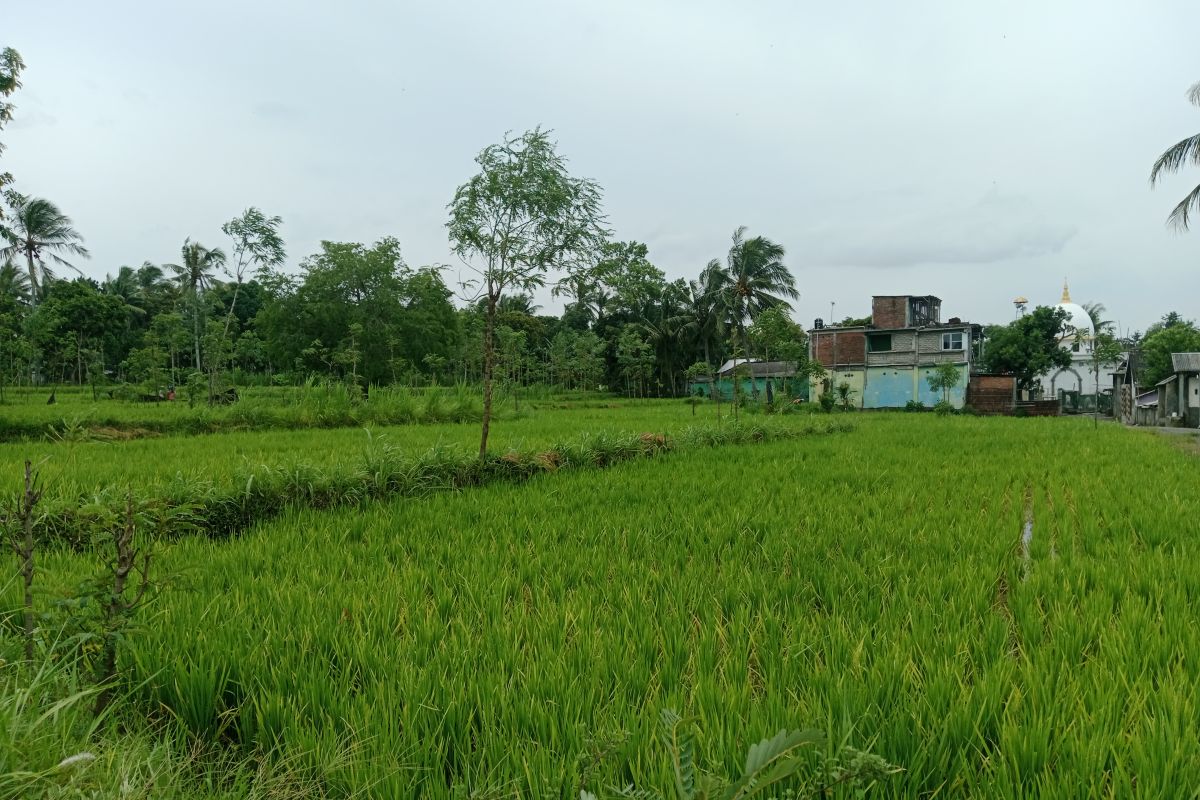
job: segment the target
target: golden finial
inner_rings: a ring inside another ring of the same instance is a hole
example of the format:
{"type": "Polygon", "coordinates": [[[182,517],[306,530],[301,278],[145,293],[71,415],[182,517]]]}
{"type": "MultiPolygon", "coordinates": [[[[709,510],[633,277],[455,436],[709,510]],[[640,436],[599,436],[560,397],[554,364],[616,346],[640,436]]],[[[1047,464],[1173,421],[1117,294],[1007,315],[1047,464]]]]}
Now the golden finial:
{"type": "Polygon", "coordinates": [[[1069,291],[1068,283],[1066,278],[1064,278],[1064,285],[1062,294],[1061,303],[1070,303],[1072,302],[1069,291]]]}

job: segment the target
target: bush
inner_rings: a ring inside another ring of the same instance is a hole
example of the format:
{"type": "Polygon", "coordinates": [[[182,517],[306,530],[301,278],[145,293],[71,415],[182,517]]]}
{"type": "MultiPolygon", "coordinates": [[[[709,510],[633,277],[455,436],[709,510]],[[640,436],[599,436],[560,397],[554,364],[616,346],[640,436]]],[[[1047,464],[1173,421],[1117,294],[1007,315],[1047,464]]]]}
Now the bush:
{"type": "Polygon", "coordinates": [[[819,396],[819,405],[821,410],[826,413],[830,413],[834,410],[835,404],[835,399],[830,391],[826,391],[819,396]]]}
{"type": "Polygon", "coordinates": [[[949,401],[941,400],[934,407],[935,413],[939,416],[945,416],[957,413],[957,409],[949,401]]]}
{"type": "Polygon", "coordinates": [[[903,409],[907,412],[921,412],[927,410],[926,406],[920,400],[909,400],[903,409]]]}

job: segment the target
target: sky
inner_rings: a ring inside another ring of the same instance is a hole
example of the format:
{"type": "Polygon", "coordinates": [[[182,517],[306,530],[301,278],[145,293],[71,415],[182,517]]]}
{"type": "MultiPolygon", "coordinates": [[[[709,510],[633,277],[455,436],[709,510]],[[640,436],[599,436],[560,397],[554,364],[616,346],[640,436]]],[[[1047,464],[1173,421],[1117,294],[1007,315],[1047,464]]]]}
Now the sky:
{"type": "MultiPolygon", "coordinates": [[[[1200,109],[1187,104],[1186,89],[1200,78],[1193,32],[1200,28],[1200,2],[1094,0],[787,2],[507,0],[503,2],[262,1],[99,2],[4,2],[0,46],[16,47],[27,63],[0,162],[22,192],[51,199],[73,218],[93,256],[81,270],[98,278],[126,264],[175,262],[184,237],[227,248],[220,224],[252,205],[283,218],[291,270],[323,240],[368,242],[395,235],[409,265],[448,264],[448,284],[468,274],[449,249],[444,222],[454,189],[475,173],[474,155],[511,131],[550,127],[573,174],[599,182],[615,238],[642,241],[668,278],[693,278],[711,258],[723,258],[739,225],[782,243],[802,297],[794,305],[797,322],[867,315],[872,294],[933,294],[943,298],[943,315],[987,323],[1012,320],[1014,297],[1054,305],[1067,278],[1075,302],[1101,301],[1122,333],[1144,328],[1170,310],[1200,318],[1200,231],[1176,234],[1165,226],[1166,215],[1200,179],[1197,167],[1150,189],[1148,171],[1160,151],[1200,130],[1200,109]]],[[[538,298],[549,311],[557,309],[547,290],[538,298]]]]}

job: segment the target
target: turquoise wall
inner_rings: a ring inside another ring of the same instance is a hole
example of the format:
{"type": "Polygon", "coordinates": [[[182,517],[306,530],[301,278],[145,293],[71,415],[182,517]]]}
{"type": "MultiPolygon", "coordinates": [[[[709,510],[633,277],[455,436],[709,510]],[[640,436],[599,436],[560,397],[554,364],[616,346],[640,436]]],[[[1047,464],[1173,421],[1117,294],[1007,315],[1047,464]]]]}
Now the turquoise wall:
{"type": "MultiPolygon", "coordinates": [[[[867,368],[863,391],[863,407],[870,409],[901,408],[914,399],[930,408],[943,400],[943,392],[930,389],[929,378],[935,374],[935,368],[931,366],[910,367],[898,366],[875,366],[867,368]]],[[[949,392],[949,401],[955,408],[961,408],[965,405],[969,371],[968,364],[957,365],[960,372],[960,383],[949,392]]]]}
{"type": "MultiPolygon", "coordinates": [[[[747,378],[741,381],[741,391],[747,396],[751,396],[755,390],[765,399],[767,379],[772,382],[776,400],[799,398],[808,400],[808,383],[806,379],[758,378],[752,380],[747,378]]],[[[717,388],[721,400],[728,401],[733,398],[733,381],[727,377],[717,380],[717,388]]],[[[695,382],[690,385],[689,394],[710,397],[710,384],[706,382],[695,382]]]]}

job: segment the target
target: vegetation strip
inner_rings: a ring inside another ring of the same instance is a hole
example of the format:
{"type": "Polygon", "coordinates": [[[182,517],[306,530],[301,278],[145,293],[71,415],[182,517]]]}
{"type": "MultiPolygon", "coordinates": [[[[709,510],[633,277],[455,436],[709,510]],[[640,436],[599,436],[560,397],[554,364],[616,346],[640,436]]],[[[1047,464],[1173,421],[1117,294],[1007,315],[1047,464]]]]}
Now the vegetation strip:
{"type": "MultiPolygon", "coordinates": [[[[676,450],[777,440],[852,431],[854,426],[845,420],[811,420],[800,426],[741,421],[713,427],[689,426],[673,437],[663,434],[594,434],[543,449],[489,454],[483,459],[468,455],[458,446],[436,446],[416,457],[407,456],[385,441],[372,439],[357,467],[324,469],[307,463],[275,466],[264,464],[248,472],[235,490],[217,486],[212,480],[176,481],[159,497],[133,496],[140,514],[154,522],[158,530],[173,534],[198,533],[214,537],[232,536],[291,507],[324,509],[348,506],[373,500],[479,486],[498,481],[522,481],[539,474],[588,467],[601,468],[633,459],[654,457],[676,450]]],[[[80,548],[88,545],[92,531],[117,517],[128,501],[129,490],[110,486],[87,499],[63,498],[47,503],[39,528],[49,540],[80,548]]]]}

